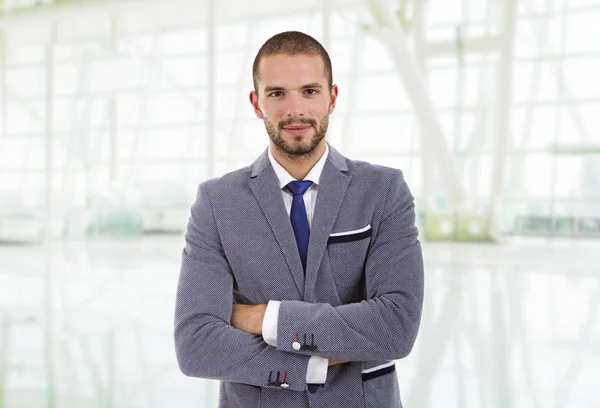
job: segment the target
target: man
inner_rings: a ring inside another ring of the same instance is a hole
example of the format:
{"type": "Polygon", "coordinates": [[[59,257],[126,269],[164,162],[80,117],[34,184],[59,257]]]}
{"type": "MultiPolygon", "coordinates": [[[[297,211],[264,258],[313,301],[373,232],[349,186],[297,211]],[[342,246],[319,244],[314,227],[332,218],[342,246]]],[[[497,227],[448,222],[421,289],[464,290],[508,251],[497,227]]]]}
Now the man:
{"type": "Polygon", "coordinates": [[[269,147],[252,165],[200,184],[188,225],[176,301],[175,326],[176,352],[181,371],[189,376],[221,380],[219,406],[228,408],[271,407],[321,407],[372,408],[401,407],[400,395],[394,361],[409,355],[420,325],[423,294],[423,260],[415,220],[413,197],[399,170],[347,159],[325,141],[329,115],[334,111],[339,90],[332,82],[331,62],[325,49],[313,38],[300,32],[284,32],[269,39],[259,50],[253,66],[254,88],[249,97],[257,118],[263,120],[270,139],[269,147]]]}

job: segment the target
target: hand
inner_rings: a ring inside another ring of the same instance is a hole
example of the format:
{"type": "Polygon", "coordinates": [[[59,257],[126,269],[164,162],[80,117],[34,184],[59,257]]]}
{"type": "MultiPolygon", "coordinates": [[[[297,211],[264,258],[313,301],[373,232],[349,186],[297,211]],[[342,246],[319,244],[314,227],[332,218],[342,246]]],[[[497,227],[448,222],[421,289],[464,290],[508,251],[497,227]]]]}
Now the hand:
{"type": "Polygon", "coordinates": [[[262,327],[267,304],[252,305],[234,304],[231,319],[231,326],[254,335],[262,335],[262,327]]]}
{"type": "Polygon", "coordinates": [[[334,366],[336,365],[345,363],[344,361],[329,359],[328,362],[328,366],[334,366]]]}

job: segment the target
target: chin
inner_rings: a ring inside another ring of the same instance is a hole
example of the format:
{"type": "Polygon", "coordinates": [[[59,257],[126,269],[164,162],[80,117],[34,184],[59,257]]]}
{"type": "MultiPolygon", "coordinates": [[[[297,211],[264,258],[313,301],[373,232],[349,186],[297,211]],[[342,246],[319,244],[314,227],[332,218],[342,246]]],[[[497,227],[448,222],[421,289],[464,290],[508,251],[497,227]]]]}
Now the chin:
{"type": "Polygon", "coordinates": [[[291,147],[290,151],[297,155],[306,155],[312,153],[318,146],[311,148],[311,143],[297,143],[292,146],[291,147]]]}

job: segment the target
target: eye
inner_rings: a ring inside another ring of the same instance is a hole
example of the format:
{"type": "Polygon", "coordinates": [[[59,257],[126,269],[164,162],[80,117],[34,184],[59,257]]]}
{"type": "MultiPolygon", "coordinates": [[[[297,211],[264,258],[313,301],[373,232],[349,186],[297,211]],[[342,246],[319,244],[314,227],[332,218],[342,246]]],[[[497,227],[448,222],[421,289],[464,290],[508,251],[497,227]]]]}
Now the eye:
{"type": "Polygon", "coordinates": [[[280,91],[274,91],[269,94],[269,97],[278,97],[282,95],[282,92],[280,91]]]}
{"type": "Polygon", "coordinates": [[[314,89],[306,89],[308,90],[304,91],[310,95],[314,95],[318,94],[318,90],[314,89]]]}

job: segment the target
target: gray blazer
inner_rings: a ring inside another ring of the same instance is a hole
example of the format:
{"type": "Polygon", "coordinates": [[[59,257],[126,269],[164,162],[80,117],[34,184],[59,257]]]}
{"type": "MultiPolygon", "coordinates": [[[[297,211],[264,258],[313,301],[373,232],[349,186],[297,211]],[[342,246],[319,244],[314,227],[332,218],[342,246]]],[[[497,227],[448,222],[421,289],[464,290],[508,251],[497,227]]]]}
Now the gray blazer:
{"type": "Polygon", "coordinates": [[[377,408],[402,407],[394,360],[406,357],[413,347],[420,323],[424,282],[422,252],[415,223],[414,200],[400,170],[348,159],[330,146],[330,152],[322,172],[310,237],[305,276],[276,175],[265,151],[252,165],[200,184],[186,232],[175,309],[175,349],[180,369],[185,375],[220,380],[219,406],[224,408],[313,407],[377,408]],[[264,304],[271,300],[280,300],[277,347],[268,346],[261,338],[233,328],[230,324],[233,303],[264,304]],[[306,385],[307,360],[314,355],[348,362],[329,368],[324,386],[306,385]]]}

